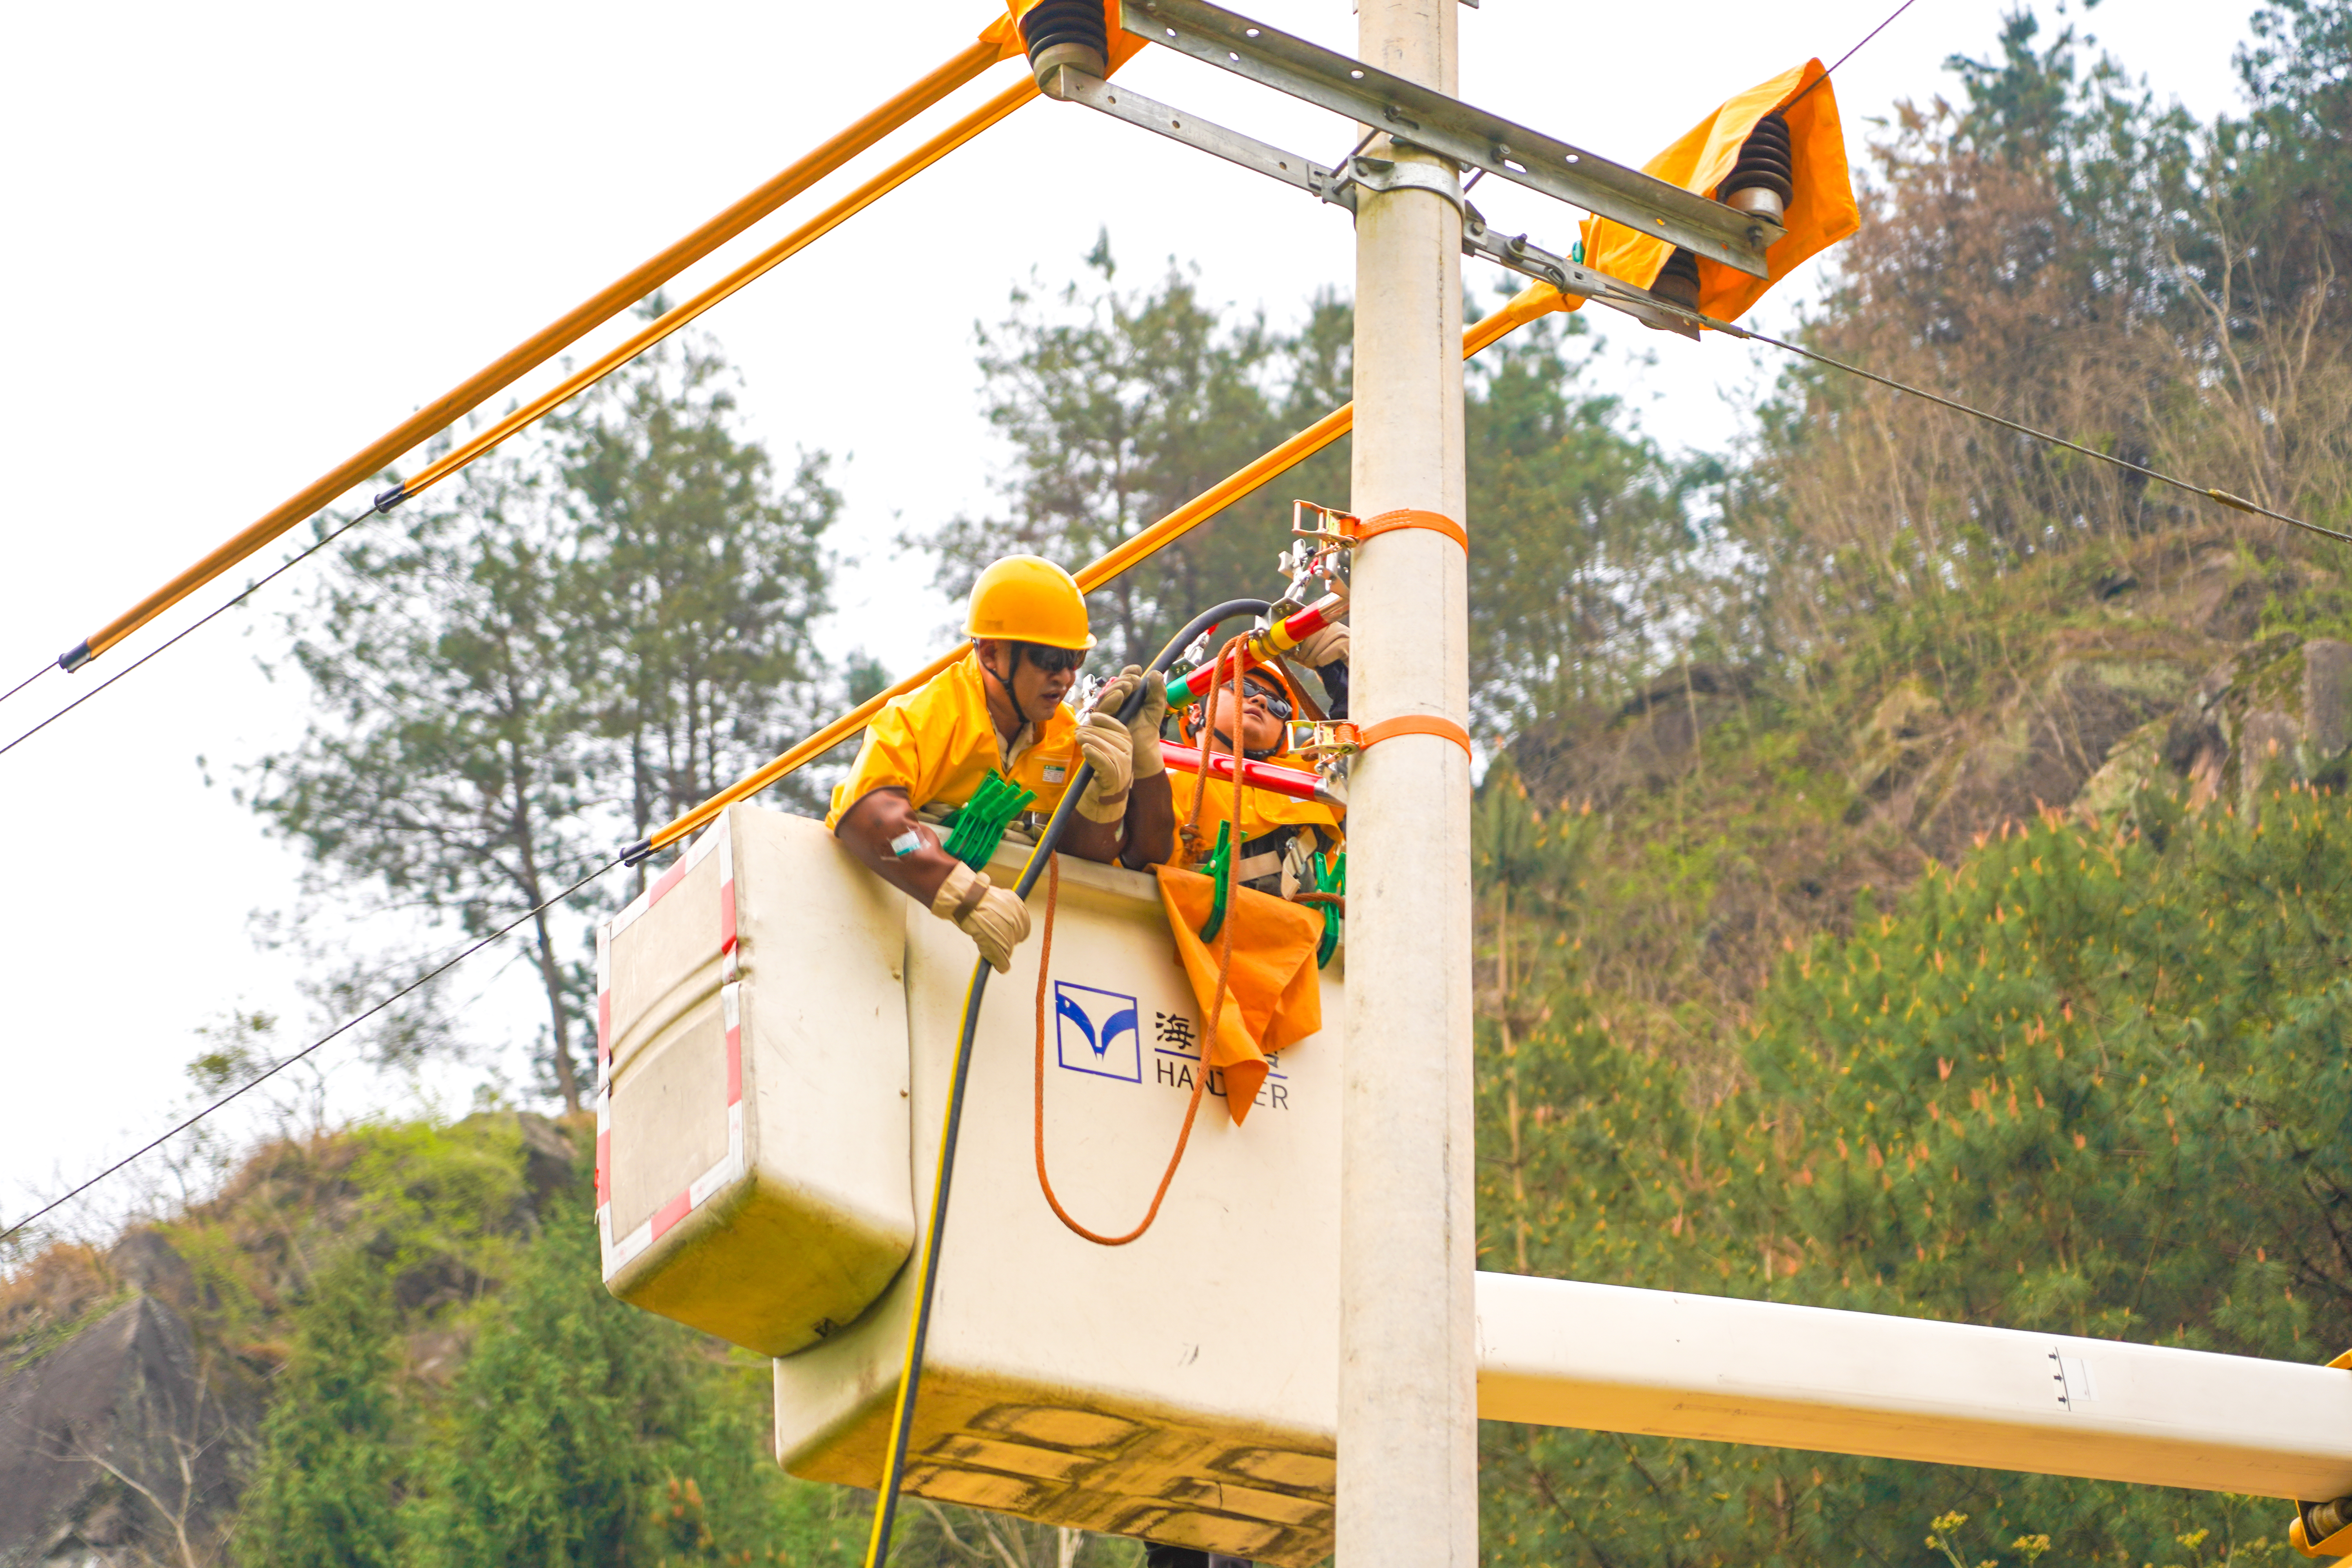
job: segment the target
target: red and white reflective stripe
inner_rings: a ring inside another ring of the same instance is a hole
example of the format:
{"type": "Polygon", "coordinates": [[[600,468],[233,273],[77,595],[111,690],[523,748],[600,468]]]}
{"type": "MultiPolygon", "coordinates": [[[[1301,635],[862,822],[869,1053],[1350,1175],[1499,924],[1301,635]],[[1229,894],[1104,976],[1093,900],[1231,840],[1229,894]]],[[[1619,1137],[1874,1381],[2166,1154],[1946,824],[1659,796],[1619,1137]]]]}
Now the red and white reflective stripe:
{"type": "Polygon", "coordinates": [[[723,831],[717,836],[717,852],[719,858],[720,952],[731,955],[737,943],[737,921],[734,871],[731,849],[731,834],[723,831]]]}
{"type": "Polygon", "coordinates": [[[742,1097],[741,1032],[740,1008],[740,983],[724,984],[721,991],[722,1011],[727,1064],[728,1104],[731,1107],[740,1106],[742,1097]]]}
{"type": "Polygon", "coordinates": [[[740,1002],[737,966],[738,931],[730,813],[723,813],[691,843],[677,863],[640,896],[598,930],[599,1077],[597,1093],[597,1212],[604,1275],[607,1279],[719,1191],[741,1178],[745,1171],[740,1002]],[[680,883],[686,874],[713,852],[719,855],[722,1018],[726,1063],[728,1146],[726,1154],[625,1237],[612,1235],[611,1121],[611,948],[614,938],[680,883]]]}

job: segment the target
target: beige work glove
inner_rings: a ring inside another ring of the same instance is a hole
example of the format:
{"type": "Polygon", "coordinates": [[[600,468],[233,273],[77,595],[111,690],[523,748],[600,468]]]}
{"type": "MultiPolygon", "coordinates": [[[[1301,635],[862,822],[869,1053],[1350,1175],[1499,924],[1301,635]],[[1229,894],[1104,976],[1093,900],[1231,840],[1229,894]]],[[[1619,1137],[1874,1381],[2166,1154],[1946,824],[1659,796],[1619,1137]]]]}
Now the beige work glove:
{"type": "Polygon", "coordinates": [[[1126,724],[1130,745],[1131,779],[1138,782],[1160,775],[1166,770],[1161,749],[1161,729],[1168,712],[1165,675],[1157,671],[1147,675],[1140,666],[1129,665],[1104,687],[1095,704],[1095,711],[1117,715],[1140,683],[1146,695],[1134,718],[1126,724]]]}
{"type": "Polygon", "coordinates": [[[1318,670],[1329,664],[1348,660],[1350,638],[1349,629],[1344,623],[1323,626],[1297,644],[1289,656],[1307,668],[1318,670]]]}
{"type": "Polygon", "coordinates": [[[1118,823],[1125,815],[1133,773],[1132,743],[1126,726],[1112,713],[1098,707],[1079,722],[1076,734],[1079,749],[1093,771],[1076,809],[1080,816],[1097,824],[1118,823]]]}
{"type": "Polygon", "coordinates": [[[987,877],[957,861],[933,898],[930,912],[949,921],[974,941],[982,956],[1000,973],[1009,973],[1013,952],[1029,933],[1030,922],[1025,904],[1010,890],[994,887],[987,877]]]}

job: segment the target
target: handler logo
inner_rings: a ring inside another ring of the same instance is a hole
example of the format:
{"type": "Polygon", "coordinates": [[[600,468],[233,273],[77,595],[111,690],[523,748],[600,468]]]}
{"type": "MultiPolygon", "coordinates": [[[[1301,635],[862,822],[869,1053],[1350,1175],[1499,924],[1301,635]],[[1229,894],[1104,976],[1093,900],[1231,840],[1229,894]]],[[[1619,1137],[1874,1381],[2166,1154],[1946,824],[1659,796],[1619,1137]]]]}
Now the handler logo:
{"type": "Polygon", "coordinates": [[[1054,984],[1059,1066],[1068,1069],[1140,1084],[1142,1074],[1138,1001],[1132,996],[1058,980],[1054,984]]]}

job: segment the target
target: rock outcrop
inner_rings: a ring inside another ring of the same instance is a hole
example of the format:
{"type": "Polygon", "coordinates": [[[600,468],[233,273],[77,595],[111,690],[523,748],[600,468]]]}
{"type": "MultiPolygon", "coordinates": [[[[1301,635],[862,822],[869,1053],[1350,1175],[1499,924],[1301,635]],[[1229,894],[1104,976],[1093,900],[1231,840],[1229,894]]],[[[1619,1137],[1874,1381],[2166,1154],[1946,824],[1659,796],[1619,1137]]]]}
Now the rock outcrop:
{"type": "Polygon", "coordinates": [[[235,1502],[234,1465],[237,1427],[199,1361],[187,1325],[173,1309],[153,1296],[139,1295],[0,1379],[0,1568],[207,1560],[235,1502]]]}

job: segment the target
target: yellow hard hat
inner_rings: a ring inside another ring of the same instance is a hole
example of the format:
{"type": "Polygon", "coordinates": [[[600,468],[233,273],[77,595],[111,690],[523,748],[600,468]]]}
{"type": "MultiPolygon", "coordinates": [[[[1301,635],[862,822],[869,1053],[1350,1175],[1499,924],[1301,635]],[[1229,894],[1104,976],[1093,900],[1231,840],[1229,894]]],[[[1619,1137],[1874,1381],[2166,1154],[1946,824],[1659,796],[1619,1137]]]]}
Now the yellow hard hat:
{"type": "Polygon", "coordinates": [[[1066,649],[1085,650],[1094,647],[1085,599],[1074,578],[1059,565],[1036,555],[1021,554],[1002,558],[985,568],[973,585],[965,631],[969,637],[1014,640],[1066,649]]]}

